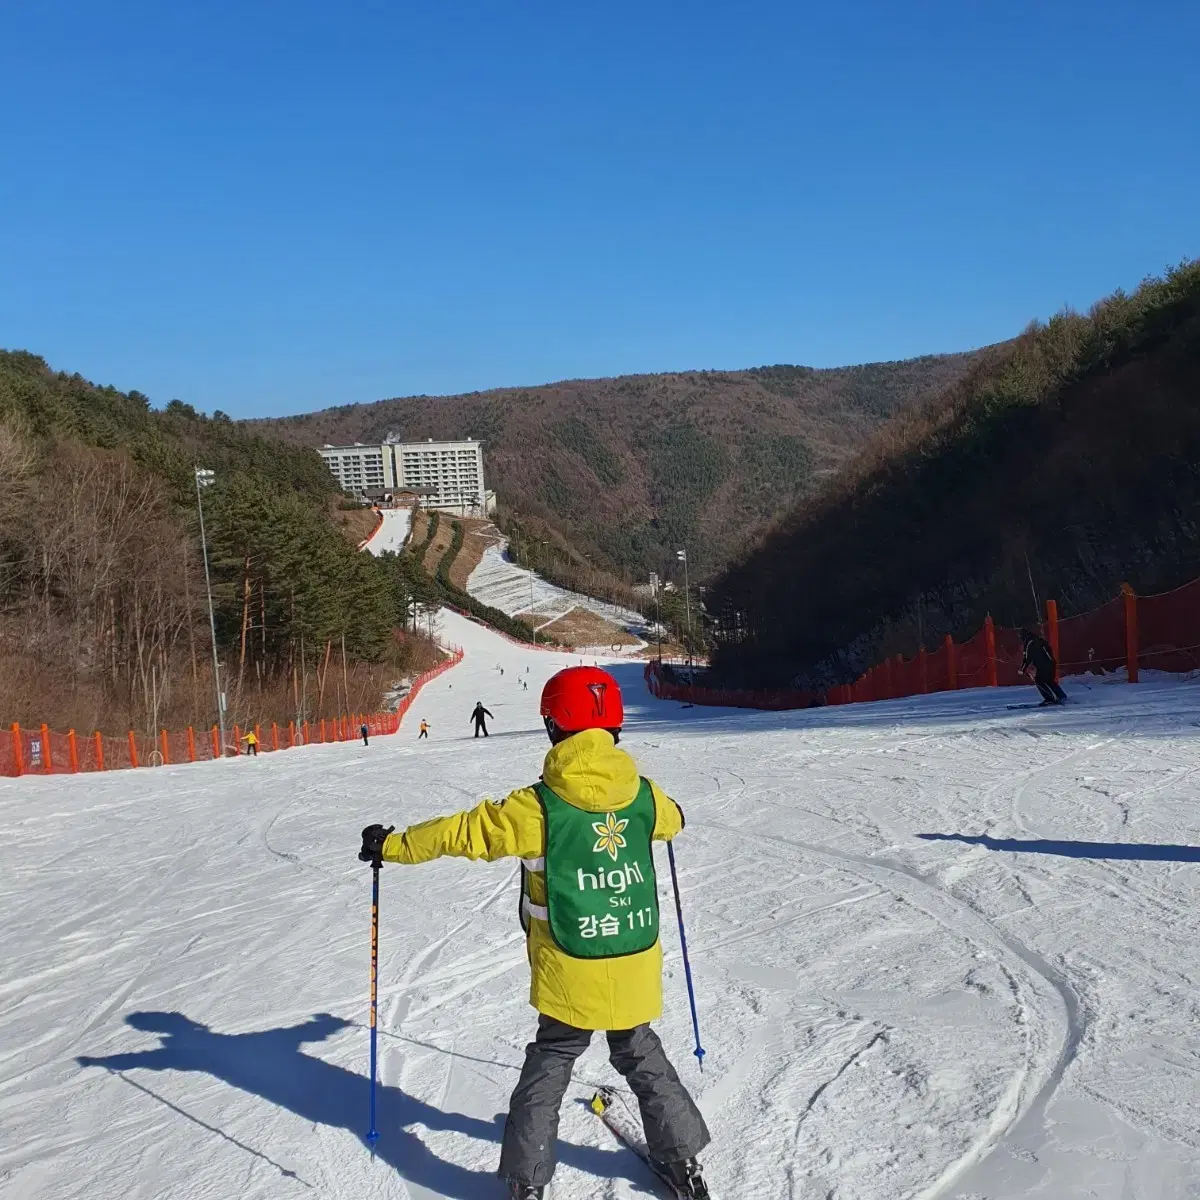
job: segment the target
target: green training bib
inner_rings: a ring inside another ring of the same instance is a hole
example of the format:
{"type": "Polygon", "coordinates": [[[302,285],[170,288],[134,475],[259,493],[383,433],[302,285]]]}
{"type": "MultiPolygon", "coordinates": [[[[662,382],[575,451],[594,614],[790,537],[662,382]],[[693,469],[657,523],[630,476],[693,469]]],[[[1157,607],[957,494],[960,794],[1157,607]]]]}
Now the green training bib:
{"type": "Polygon", "coordinates": [[[553,942],[568,955],[584,959],[613,958],[639,953],[652,948],[659,936],[659,913],[652,840],[656,816],[653,792],[644,778],[633,803],[618,812],[585,812],[565,802],[543,783],[536,785],[544,816],[546,835],[545,868],[548,922],[553,942]]]}

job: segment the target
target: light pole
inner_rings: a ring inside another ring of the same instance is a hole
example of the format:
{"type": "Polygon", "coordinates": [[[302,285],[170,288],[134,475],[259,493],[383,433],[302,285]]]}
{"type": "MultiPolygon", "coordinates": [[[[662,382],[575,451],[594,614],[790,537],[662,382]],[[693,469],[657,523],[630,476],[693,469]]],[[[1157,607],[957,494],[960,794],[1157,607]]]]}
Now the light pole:
{"type": "Polygon", "coordinates": [[[217,704],[220,755],[224,758],[225,750],[224,698],[221,688],[218,653],[213,605],[202,501],[202,488],[209,486],[215,481],[215,472],[195,467],[194,472],[205,576],[214,670],[214,682],[217,704]]]}
{"type": "Polygon", "coordinates": [[[656,604],[656,621],[658,641],[658,659],[660,668],[662,663],[662,638],[663,632],[661,614],[661,589],[660,578],[656,572],[650,572],[650,583],[656,604]]]}
{"type": "Polygon", "coordinates": [[[690,590],[688,557],[686,549],[678,549],[676,558],[684,564],[685,574],[685,602],[687,617],[689,676],[693,668],[692,635],[692,627],[690,611],[690,590]]]}

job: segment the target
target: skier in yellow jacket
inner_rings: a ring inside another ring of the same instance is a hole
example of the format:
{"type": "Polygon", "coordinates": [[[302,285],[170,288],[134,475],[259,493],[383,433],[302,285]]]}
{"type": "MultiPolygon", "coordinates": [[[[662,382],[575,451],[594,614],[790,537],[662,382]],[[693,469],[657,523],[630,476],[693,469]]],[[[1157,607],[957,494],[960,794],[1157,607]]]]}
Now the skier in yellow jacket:
{"type": "Polygon", "coordinates": [[[711,1139],[702,1117],[648,1024],[662,1014],[662,956],[652,840],[671,841],[683,828],[683,812],[656,785],[640,777],[632,757],[616,747],[625,713],[618,683],[609,673],[587,666],[559,671],[542,691],[541,712],[552,743],[538,784],[512,792],[501,804],[485,801],[473,810],[419,824],[399,833],[375,824],[363,830],[362,859],[417,865],[446,855],[488,861],[514,856],[522,860],[521,910],[531,971],[530,1003],[540,1013],[536,1040],[527,1047],[525,1066],[509,1105],[499,1170],[515,1200],[540,1200],[555,1168],[559,1112],[575,1060],[587,1047],[594,1031],[606,1030],[612,1062],[638,1098],[649,1152],[681,1196],[703,1200],[709,1196],[696,1157],[711,1139]]]}

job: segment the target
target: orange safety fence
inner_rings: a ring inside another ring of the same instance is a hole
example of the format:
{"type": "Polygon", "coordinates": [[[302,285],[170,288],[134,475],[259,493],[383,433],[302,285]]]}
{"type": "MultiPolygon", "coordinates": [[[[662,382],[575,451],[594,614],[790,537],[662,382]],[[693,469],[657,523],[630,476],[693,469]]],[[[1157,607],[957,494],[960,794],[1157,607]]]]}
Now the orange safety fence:
{"type": "Polygon", "coordinates": [[[1186,673],[1200,669],[1200,579],[1169,592],[1137,599],[1138,655],[1141,667],[1173,673],[1186,673]],[[1180,631],[1190,631],[1190,636],[1180,637],[1180,631]]]}
{"type": "MultiPolygon", "coordinates": [[[[33,730],[14,724],[0,732],[0,776],[19,776],[29,774],[66,774],[209,761],[218,756],[219,736],[217,729],[163,730],[151,738],[131,731],[125,736],[50,731],[45,725],[33,730]]],[[[311,743],[357,740],[366,724],[369,736],[394,734],[423,686],[462,661],[465,652],[453,647],[444,661],[418,677],[395,711],[370,714],[349,714],[323,720],[255,725],[259,754],[299,747],[311,743]]],[[[245,754],[245,732],[236,725],[227,731],[226,754],[245,754]]]]}
{"type": "MultiPolygon", "coordinates": [[[[978,687],[1013,686],[1030,682],[1019,670],[1024,654],[1019,630],[996,626],[988,615],[983,628],[965,643],[955,643],[948,634],[937,650],[922,648],[909,660],[898,655],[872,667],[852,683],[836,685],[823,692],[789,688],[767,691],[715,688],[677,680],[657,661],[648,662],[645,671],[648,688],[655,697],[699,705],[779,710],[867,702],[978,687]]],[[[1169,592],[1139,597],[1125,584],[1119,596],[1094,610],[1059,620],[1056,601],[1048,601],[1041,631],[1056,652],[1059,675],[1099,674],[1125,671],[1130,682],[1137,682],[1142,669],[1184,674],[1200,670],[1200,579],[1169,592]]]]}
{"type": "Polygon", "coordinates": [[[382,511],[377,506],[373,511],[375,515],[375,524],[370,534],[359,543],[358,549],[361,551],[366,549],[369,544],[380,531],[384,522],[382,511]]]}

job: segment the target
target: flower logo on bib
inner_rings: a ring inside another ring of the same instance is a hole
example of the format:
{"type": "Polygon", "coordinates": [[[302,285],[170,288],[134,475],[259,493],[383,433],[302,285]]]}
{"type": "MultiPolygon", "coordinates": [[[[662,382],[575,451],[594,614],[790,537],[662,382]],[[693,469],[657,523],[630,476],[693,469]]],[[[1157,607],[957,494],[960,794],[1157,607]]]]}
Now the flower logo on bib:
{"type": "Polygon", "coordinates": [[[607,852],[615,862],[618,856],[618,850],[626,847],[626,840],[622,835],[628,824],[628,820],[617,821],[614,814],[609,812],[604,822],[597,822],[592,824],[593,831],[599,836],[593,849],[595,854],[607,852]]]}

